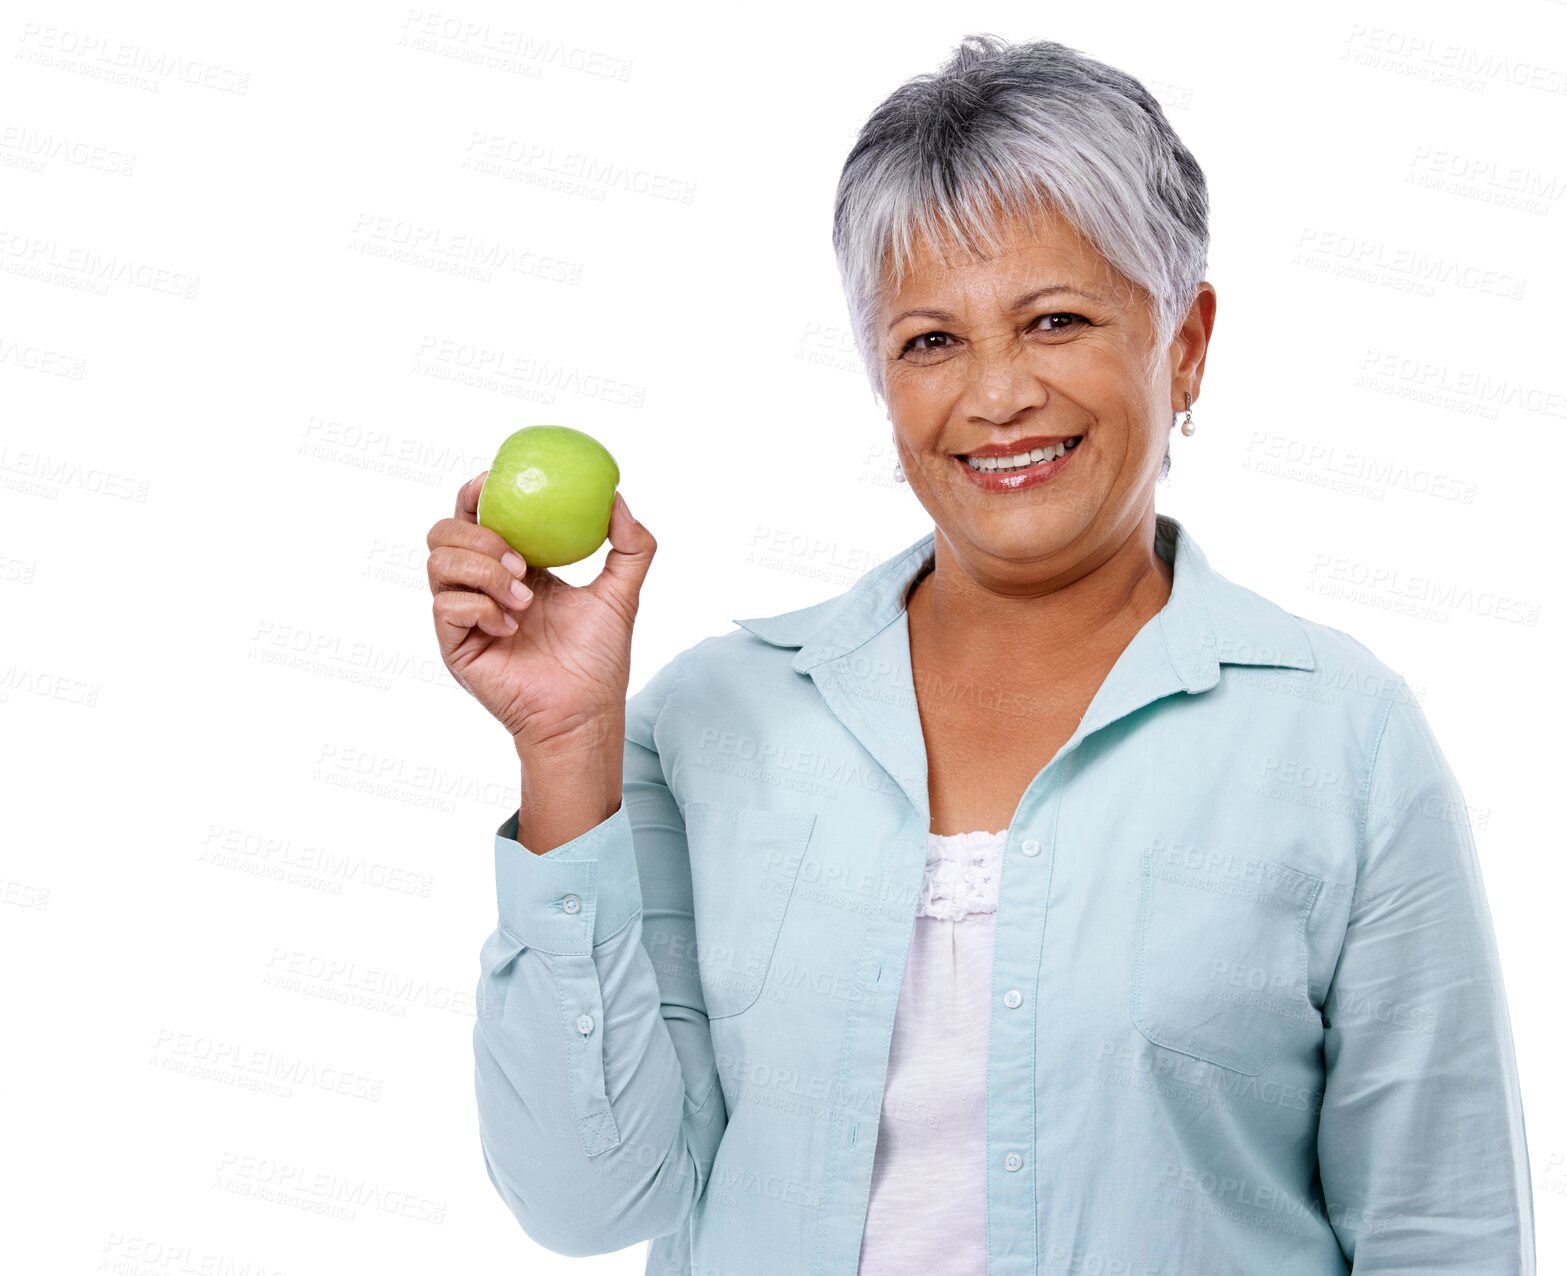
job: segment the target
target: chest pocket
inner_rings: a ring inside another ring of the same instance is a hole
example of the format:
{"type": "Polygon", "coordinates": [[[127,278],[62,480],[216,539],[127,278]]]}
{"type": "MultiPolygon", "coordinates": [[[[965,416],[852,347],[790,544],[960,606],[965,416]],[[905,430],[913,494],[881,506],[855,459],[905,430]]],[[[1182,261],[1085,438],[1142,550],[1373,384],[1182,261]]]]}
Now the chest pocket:
{"type": "Polygon", "coordinates": [[[752,808],[692,801],[683,808],[691,868],[699,976],[709,1020],[736,1015],[751,1007],[760,996],[817,816],[811,812],[752,808]]]}
{"type": "Polygon", "coordinates": [[[1214,869],[1206,860],[1194,866],[1144,848],[1133,962],[1131,1016],[1136,1027],[1149,1041],[1246,1075],[1258,1075],[1275,1059],[1292,1028],[1317,1016],[1309,997],[1306,925],[1309,913],[1323,885],[1323,879],[1277,863],[1263,862],[1257,872],[1234,876],[1214,869]]]}

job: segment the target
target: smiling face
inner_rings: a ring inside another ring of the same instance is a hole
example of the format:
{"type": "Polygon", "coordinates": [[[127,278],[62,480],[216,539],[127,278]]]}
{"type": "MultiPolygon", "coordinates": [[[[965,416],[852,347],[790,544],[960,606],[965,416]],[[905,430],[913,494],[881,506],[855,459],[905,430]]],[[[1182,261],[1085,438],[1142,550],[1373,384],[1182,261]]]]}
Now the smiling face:
{"type": "Polygon", "coordinates": [[[1157,322],[1148,294],[1122,277],[1059,213],[1040,209],[1001,222],[1000,253],[978,258],[953,241],[945,242],[947,265],[927,240],[916,237],[901,286],[884,290],[879,324],[888,413],[908,483],[956,554],[986,575],[1024,574],[1049,558],[1052,573],[1069,572],[1072,561],[1097,562],[1127,540],[1149,511],[1175,408],[1183,406],[1186,389],[1196,398],[1215,303],[1212,285],[1202,284],[1191,311],[1148,373],[1157,322]]]}

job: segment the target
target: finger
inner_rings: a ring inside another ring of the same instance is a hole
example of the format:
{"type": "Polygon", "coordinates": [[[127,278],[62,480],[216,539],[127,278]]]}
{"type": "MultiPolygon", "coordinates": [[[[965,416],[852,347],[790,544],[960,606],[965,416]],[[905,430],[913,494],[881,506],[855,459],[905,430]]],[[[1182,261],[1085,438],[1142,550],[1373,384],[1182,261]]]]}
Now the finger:
{"type": "Polygon", "coordinates": [[[516,575],[521,576],[526,568],[525,560],[497,533],[476,523],[453,517],[439,520],[432,526],[427,536],[427,546],[432,551],[443,546],[457,547],[481,553],[501,562],[516,575]],[[507,561],[508,554],[516,561],[507,561]]]}
{"type": "Polygon", "coordinates": [[[470,480],[461,487],[458,493],[454,515],[458,519],[476,523],[479,495],[489,470],[486,470],[470,480]]]}
{"type": "Polygon", "coordinates": [[[435,596],[432,605],[433,616],[439,644],[443,654],[449,656],[468,636],[475,627],[494,637],[506,637],[516,632],[519,621],[501,610],[493,600],[484,595],[467,591],[448,591],[435,596]]]}
{"type": "Polygon", "coordinates": [[[519,611],[532,600],[533,591],[491,556],[472,550],[449,546],[439,546],[431,552],[427,561],[427,573],[432,593],[437,594],[461,588],[486,594],[504,609],[519,611]]]}
{"type": "Polygon", "coordinates": [[[592,588],[617,599],[634,611],[637,605],[640,590],[657,547],[656,541],[650,531],[632,516],[624,499],[617,489],[613,500],[608,531],[611,547],[599,577],[593,583],[592,588]]]}

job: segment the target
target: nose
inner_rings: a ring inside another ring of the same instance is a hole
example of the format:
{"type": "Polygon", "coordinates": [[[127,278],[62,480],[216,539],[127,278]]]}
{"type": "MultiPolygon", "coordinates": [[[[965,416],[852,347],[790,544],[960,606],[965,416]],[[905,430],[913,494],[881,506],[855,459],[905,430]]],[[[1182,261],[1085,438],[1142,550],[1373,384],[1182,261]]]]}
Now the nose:
{"type": "Polygon", "coordinates": [[[975,341],[971,377],[965,390],[963,407],[971,418],[1002,426],[1045,406],[1049,396],[1046,386],[1030,367],[1026,349],[1004,337],[975,341]]]}

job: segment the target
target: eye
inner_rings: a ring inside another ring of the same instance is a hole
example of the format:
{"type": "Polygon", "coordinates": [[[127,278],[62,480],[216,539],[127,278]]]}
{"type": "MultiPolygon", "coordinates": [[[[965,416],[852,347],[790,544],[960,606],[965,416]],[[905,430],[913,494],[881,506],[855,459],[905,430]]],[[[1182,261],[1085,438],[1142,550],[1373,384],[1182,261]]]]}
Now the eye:
{"type": "Polygon", "coordinates": [[[1044,328],[1035,330],[1046,332],[1060,332],[1067,331],[1072,326],[1088,326],[1090,322],[1080,315],[1068,312],[1056,312],[1042,315],[1034,323],[1061,319],[1078,321],[1075,325],[1071,324],[1060,326],[1049,324],[1044,328]]]}
{"type": "Polygon", "coordinates": [[[944,346],[923,346],[916,344],[930,339],[941,338],[952,341],[951,334],[937,331],[917,335],[905,343],[900,354],[905,355],[912,353],[923,353],[948,348],[944,346]]]}

